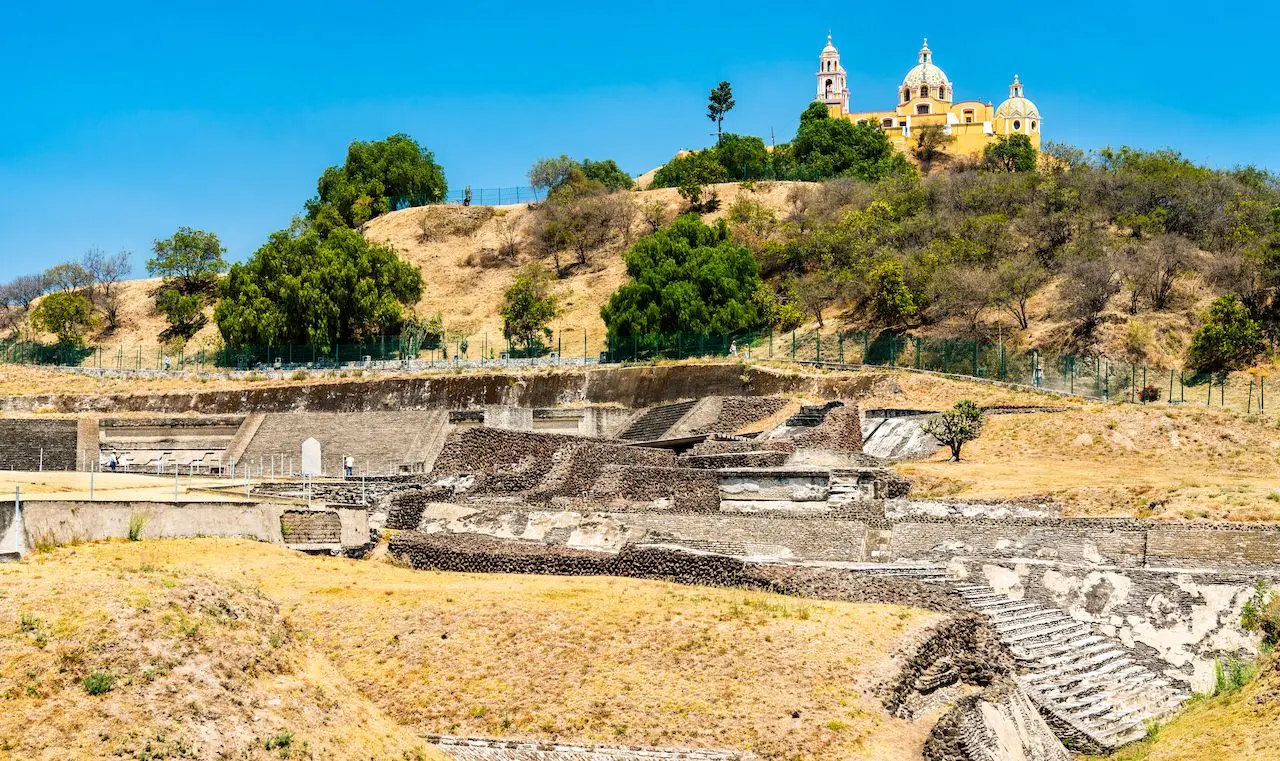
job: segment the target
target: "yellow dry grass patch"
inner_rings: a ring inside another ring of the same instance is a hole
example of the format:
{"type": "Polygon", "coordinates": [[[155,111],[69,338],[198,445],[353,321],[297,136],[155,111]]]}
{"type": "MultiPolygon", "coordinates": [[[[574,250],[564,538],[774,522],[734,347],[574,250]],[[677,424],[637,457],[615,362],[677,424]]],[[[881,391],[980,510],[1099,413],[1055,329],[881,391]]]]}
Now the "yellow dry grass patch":
{"type": "MultiPolygon", "coordinates": [[[[12,498],[15,489],[20,488],[23,500],[88,500],[90,496],[90,474],[85,472],[25,471],[0,471],[0,493],[12,498]]],[[[93,473],[93,498],[98,501],[119,500],[142,501],[175,501],[174,477],[127,473],[93,473]]],[[[191,477],[183,473],[178,479],[177,499],[181,502],[228,501],[247,501],[242,491],[232,487],[244,482],[204,476],[191,477]]]]}
{"type": "Polygon", "coordinates": [[[102,545],[61,550],[28,563],[0,566],[0,732],[0,759],[76,759],[121,758],[276,759],[363,758],[421,759],[442,757],[411,732],[397,725],[367,699],[281,615],[276,604],[253,590],[185,567],[152,565],[134,546],[102,545]]]}
{"type": "MultiPolygon", "coordinates": [[[[888,664],[893,650],[939,619],[935,614],[893,606],[821,602],[732,590],[704,589],[641,580],[427,573],[380,563],[304,557],[280,548],[240,541],[207,539],[94,545],[59,551],[2,572],[3,594],[24,596],[17,610],[57,587],[40,615],[54,621],[64,602],[85,597],[93,585],[119,585],[118,579],[174,579],[179,590],[205,580],[220,590],[242,590],[278,606],[292,637],[322,659],[351,687],[346,697],[370,702],[386,718],[413,732],[744,749],[775,759],[918,759],[929,722],[912,723],[887,716],[870,690],[893,673],[888,664]],[[35,578],[44,586],[27,591],[35,578]]],[[[5,642],[30,640],[11,618],[5,642]]],[[[101,717],[76,710],[75,721],[101,727],[101,717]]],[[[133,593],[121,586],[107,596],[126,606],[133,593]]],[[[176,694],[177,705],[189,699],[183,689],[176,694]]],[[[123,687],[107,701],[130,695],[123,687]]]]}
{"type": "Polygon", "coordinates": [[[1274,423],[1204,408],[1151,405],[1145,406],[1092,404],[1062,412],[991,416],[980,439],[965,446],[962,463],[946,463],[946,452],[940,452],[930,461],[899,466],[900,472],[918,479],[916,495],[995,499],[1028,496],[1050,496],[1064,501],[1069,514],[1224,520],[1280,520],[1280,498],[1274,477],[1280,461],[1280,432],[1274,423]]]}

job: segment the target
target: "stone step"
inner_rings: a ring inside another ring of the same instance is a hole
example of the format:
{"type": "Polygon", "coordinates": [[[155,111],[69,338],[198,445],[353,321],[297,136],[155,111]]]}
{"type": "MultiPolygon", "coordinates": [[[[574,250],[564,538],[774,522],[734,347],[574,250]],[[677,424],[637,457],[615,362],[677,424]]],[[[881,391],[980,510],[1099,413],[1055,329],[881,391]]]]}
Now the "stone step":
{"type": "Polygon", "coordinates": [[[1044,607],[1036,603],[1028,603],[1017,601],[1009,601],[1005,602],[997,602],[976,604],[972,604],[971,607],[988,616],[995,616],[1003,613],[1035,608],[1038,609],[1044,607]]]}
{"type": "Polygon", "coordinates": [[[1072,620],[1063,614],[1051,611],[1047,611],[1036,617],[1024,620],[1007,623],[997,623],[994,628],[1002,635],[1023,632],[1029,629],[1072,620]]]}
{"type": "Polygon", "coordinates": [[[1045,669],[1036,673],[1037,676],[1057,670],[1061,667],[1067,666],[1080,660],[1109,651],[1115,652],[1118,656],[1124,654],[1117,649],[1115,644],[1105,640],[1061,655],[1050,657],[1042,657],[1029,666],[1033,669],[1045,669]]]}
{"type": "Polygon", "coordinates": [[[1062,615],[1060,610],[1033,605],[1027,608],[1011,611],[1002,611],[992,614],[988,614],[992,619],[994,623],[999,624],[1011,623],[1030,619],[1048,614],[1062,615]]]}
{"type": "Polygon", "coordinates": [[[1086,626],[1073,620],[1069,620],[1043,629],[1037,629],[1000,637],[1007,643],[1019,643],[1040,638],[1048,638],[1055,634],[1061,636],[1068,632],[1084,633],[1089,630],[1086,626]]]}
{"type": "MultiPolygon", "coordinates": [[[[1101,642],[1112,642],[1098,635],[1090,634],[1082,637],[1067,640],[1053,647],[1036,648],[1034,654],[1027,657],[1018,656],[1015,647],[1015,654],[1021,660],[1036,660],[1040,658],[1063,654],[1083,647],[1101,642]]],[[[1032,648],[1023,648],[1027,651],[1032,648]]]]}

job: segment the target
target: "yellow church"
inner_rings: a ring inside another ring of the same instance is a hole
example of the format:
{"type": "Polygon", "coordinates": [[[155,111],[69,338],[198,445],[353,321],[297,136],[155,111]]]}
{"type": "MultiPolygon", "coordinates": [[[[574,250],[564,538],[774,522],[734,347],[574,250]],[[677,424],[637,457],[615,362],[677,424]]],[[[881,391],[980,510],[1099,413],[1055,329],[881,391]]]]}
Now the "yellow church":
{"type": "Polygon", "coordinates": [[[953,139],[947,149],[952,154],[980,155],[985,147],[1001,135],[1025,134],[1036,149],[1040,150],[1042,121],[1037,106],[1025,97],[1023,86],[1016,74],[1010,87],[1010,97],[998,106],[976,100],[955,100],[954,87],[943,70],[936,65],[926,39],[919,53],[918,63],[907,72],[897,92],[898,105],[892,110],[850,112],[849,107],[850,96],[839,53],[828,34],[827,43],[820,56],[820,69],[817,76],[817,99],[827,106],[831,116],[878,126],[885,132],[896,149],[907,153],[914,144],[913,129],[929,126],[938,126],[953,139]]]}

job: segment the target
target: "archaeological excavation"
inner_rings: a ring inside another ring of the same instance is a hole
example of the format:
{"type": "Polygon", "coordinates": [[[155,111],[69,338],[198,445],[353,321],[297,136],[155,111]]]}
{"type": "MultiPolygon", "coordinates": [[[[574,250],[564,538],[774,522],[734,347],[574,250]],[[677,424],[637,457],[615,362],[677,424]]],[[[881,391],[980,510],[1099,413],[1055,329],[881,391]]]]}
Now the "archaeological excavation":
{"type": "MultiPolygon", "coordinates": [[[[1019,494],[972,497],[933,473],[964,473],[964,457],[951,471],[927,423],[946,408],[918,377],[889,372],[802,373],[726,363],[534,373],[423,376],[154,395],[13,397],[2,401],[3,468],[29,474],[0,505],[0,556],[21,568],[110,540],[104,547],[167,547],[166,542],[251,540],[309,556],[305,563],[351,563],[349,582],[334,581],[324,590],[360,589],[365,569],[389,567],[424,586],[475,574],[546,578],[541,583],[652,583],[793,601],[768,605],[877,606],[928,617],[900,636],[881,663],[854,685],[862,711],[898,728],[915,750],[897,757],[949,761],[1062,760],[1115,751],[1147,737],[1199,694],[1212,694],[1224,664],[1258,657],[1261,642],[1240,620],[1260,586],[1280,577],[1280,528],[1276,524],[1092,514],[1051,494],[1019,494]]],[[[458,759],[787,758],[778,748],[807,731],[840,735],[843,718],[805,731],[807,706],[792,712],[770,718],[783,739],[741,741],[715,732],[715,710],[695,708],[686,720],[707,725],[701,734],[636,735],[620,723],[613,735],[516,719],[494,726],[477,707],[466,721],[414,720],[412,730],[438,757],[458,759]]],[[[1074,399],[979,387],[989,428],[1016,440],[1024,425],[1065,426],[1080,412],[1074,399]]],[[[467,634],[443,624],[431,648],[467,634]]],[[[450,696],[418,694],[416,700],[449,701],[450,696]]],[[[0,576],[0,585],[21,586],[14,576],[0,576]]]]}

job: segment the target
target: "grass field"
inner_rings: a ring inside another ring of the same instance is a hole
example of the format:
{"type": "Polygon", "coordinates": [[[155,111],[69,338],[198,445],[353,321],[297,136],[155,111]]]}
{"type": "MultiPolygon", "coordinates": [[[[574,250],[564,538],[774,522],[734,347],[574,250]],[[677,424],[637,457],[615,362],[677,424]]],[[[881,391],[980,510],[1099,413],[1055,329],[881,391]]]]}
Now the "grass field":
{"type": "Polygon", "coordinates": [[[891,674],[891,652],[937,619],[934,614],[891,606],[820,602],[738,591],[696,588],[636,580],[425,573],[376,562],[304,557],[270,545],[206,539],[89,545],[61,549],[0,570],[0,725],[1,753],[13,758],[137,758],[145,745],[188,748],[195,758],[266,758],[260,749],[285,733],[300,758],[413,758],[420,734],[437,733],[753,750],[768,759],[915,759],[931,723],[891,719],[869,692],[891,674]],[[85,680],[100,672],[114,680],[110,692],[89,696],[85,680]]]}
{"type": "MultiPolygon", "coordinates": [[[[0,471],[0,494],[10,498],[19,486],[23,500],[86,500],[90,498],[90,474],[85,472],[23,471],[0,471]]],[[[175,501],[175,480],[172,475],[162,476],[131,473],[106,473],[93,473],[93,499],[98,500],[175,501]]],[[[177,480],[177,502],[229,501],[246,501],[243,491],[226,487],[244,482],[205,476],[190,476],[183,474],[177,480]],[[224,491],[209,491],[215,487],[224,491]]]]}

